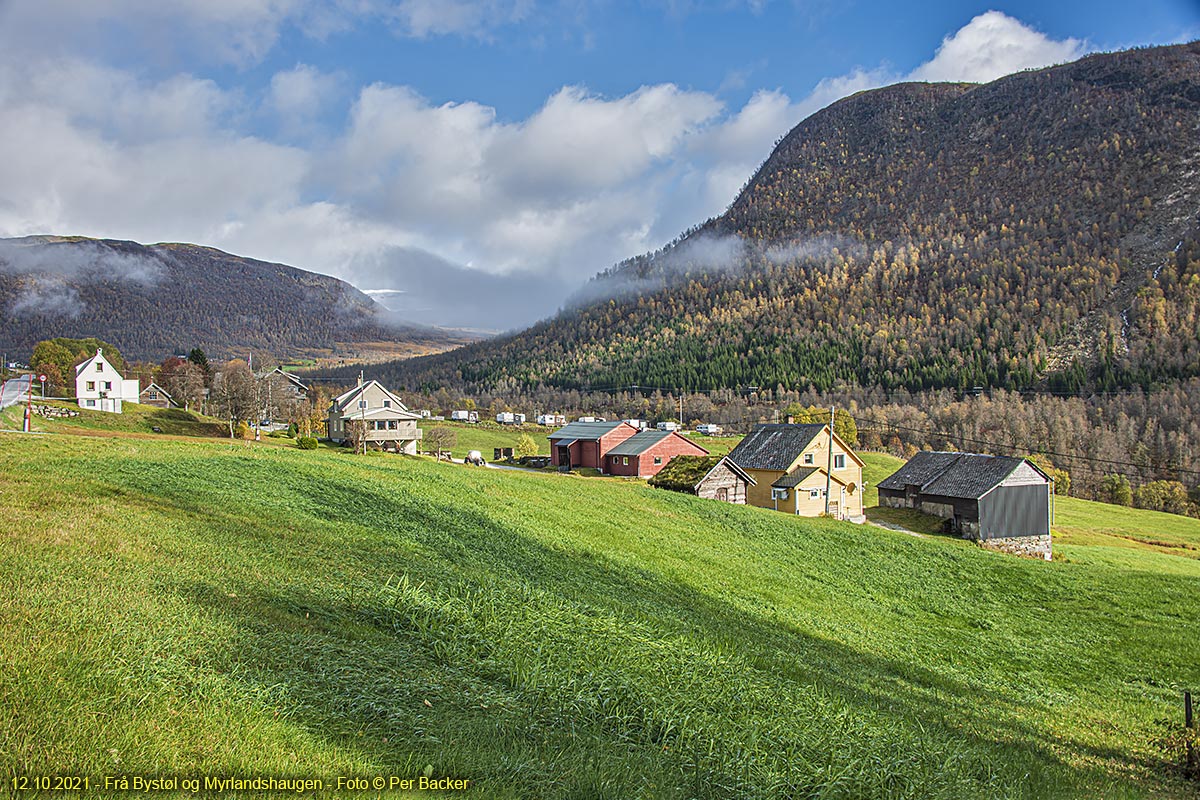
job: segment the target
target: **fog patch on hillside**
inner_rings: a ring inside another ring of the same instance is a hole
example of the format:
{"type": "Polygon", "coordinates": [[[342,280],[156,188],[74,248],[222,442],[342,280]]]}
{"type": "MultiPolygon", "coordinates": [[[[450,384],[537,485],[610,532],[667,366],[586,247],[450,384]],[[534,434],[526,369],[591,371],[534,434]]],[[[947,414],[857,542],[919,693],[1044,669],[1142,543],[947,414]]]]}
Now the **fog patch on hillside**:
{"type": "Polygon", "coordinates": [[[840,235],[821,235],[805,239],[766,245],[734,235],[720,235],[704,232],[688,236],[656,252],[623,262],[598,275],[568,299],[567,309],[612,299],[619,299],[655,293],[681,280],[745,274],[752,270],[770,265],[811,269],[825,269],[834,254],[856,259],[866,253],[866,247],[862,242],[840,235]]]}
{"type": "Polygon", "coordinates": [[[14,298],[9,307],[9,312],[14,318],[43,316],[48,317],[77,318],[85,307],[75,288],[68,285],[59,276],[31,277],[22,289],[14,298]]]}
{"type": "Polygon", "coordinates": [[[160,259],[120,252],[100,241],[48,241],[38,238],[0,240],[0,271],[17,274],[56,276],[60,278],[73,278],[84,277],[89,279],[126,281],[147,287],[155,286],[164,276],[164,265],[160,259]]]}

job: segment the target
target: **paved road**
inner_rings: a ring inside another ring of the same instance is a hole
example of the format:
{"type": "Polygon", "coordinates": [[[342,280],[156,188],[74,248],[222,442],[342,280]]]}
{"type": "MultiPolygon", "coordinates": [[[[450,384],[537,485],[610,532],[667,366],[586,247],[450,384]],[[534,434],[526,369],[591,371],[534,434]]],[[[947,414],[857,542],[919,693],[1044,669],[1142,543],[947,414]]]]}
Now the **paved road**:
{"type": "Polygon", "coordinates": [[[30,373],[6,380],[0,388],[0,410],[25,401],[28,395],[33,377],[30,373]]]}

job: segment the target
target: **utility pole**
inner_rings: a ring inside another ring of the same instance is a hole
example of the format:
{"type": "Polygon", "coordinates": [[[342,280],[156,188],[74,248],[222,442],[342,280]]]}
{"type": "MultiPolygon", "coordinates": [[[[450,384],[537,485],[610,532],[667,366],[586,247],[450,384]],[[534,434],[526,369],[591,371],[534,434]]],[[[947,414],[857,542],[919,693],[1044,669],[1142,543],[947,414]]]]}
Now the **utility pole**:
{"type": "Polygon", "coordinates": [[[831,477],[833,457],[833,431],[835,410],[832,405],[829,426],[828,458],[827,461],[827,477],[825,495],[825,514],[829,515],[829,504],[830,506],[829,494],[831,490],[831,477]]]}
{"type": "MultiPolygon", "coordinates": [[[[366,411],[365,389],[360,393],[359,404],[361,415],[362,428],[360,432],[362,443],[362,453],[365,457],[367,450],[367,428],[365,419],[366,411]]],[[[364,382],[364,372],[360,369],[359,386],[363,388],[364,382]]]]}
{"type": "Polygon", "coordinates": [[[684,393],[682,389],[681,391],[679,401],[679,422],[680,428],[684,428],[683,419],[683,413],[684,393]]]}
{"type": "Polygon", "coordinates": [[[24,432],[28,433],[32,432],[32,389],[34,376],[31,372],[28,376],[28,381],[27,404],[25,412],[24,427],[24,432]]]}

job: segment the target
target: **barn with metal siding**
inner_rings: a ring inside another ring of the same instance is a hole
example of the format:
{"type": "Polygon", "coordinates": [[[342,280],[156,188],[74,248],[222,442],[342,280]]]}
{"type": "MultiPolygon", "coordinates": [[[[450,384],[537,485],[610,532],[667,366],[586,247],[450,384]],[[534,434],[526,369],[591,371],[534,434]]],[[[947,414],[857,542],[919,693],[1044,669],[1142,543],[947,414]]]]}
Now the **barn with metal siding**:
{"type": "Polygon", "coordinates": [[[993,549],[1050,558],[1051,479],[1035,465],[1025,459],[965,453],[919,452],[901,468],[879,484],[880,506],[913,509],[945,519],[952,531],[993,549]]]}

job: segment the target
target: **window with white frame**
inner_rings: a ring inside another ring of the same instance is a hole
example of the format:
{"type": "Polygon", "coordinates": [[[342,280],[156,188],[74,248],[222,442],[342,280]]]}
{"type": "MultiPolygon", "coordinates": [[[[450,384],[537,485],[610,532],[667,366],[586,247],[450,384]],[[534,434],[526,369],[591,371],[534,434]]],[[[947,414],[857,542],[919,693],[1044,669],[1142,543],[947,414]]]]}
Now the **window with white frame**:
{"type": "Polygon", "coordinates": [[[772,488],[772,500],[786,500],[788,496],[788,491],[784,488],[772,488]]]}
{"type": "Polygon", "coordinates": [[[95,371],[98,372],[102,372],[104,367],[104,366],[103,362],[97,362],[95,371]]]}
{"type": "Polygon", "coordinates": [[[814,454],[810,453],[804,453],[804,459],[803,463],[806,465],[812,465],[814,462],[814,454]]]}
{"type": "Polygon", "coordinates": [[[834,469],[839,470],[845,469],[846,465],[846,458],[844,454],[835,454],[833,458],[834,469]]]}
{"type": "Polygon", "coordinates": [[[383,399],[383,407],[386,408],[390,408],[391,404],[390,400],[385,399],[384,401],[383,399]]]}
{"type": "Polygon", "coordinates": [[[96,403],[95,399],[89,399],[86,401],[88,407],[95,407],[96,403]]]}
{"type": "Polygon", "coordinates": [[[822,490],[818,488],[810,489],[810,499],[815,499],[819,498],[822,494],[822,490]]]}
{"type": "Polygon", "coordinates": [[[654,459],[654,464],[656,465],[660,465],[663,463],[662,458],[661,456],[655,456],[654,459]]]}
{"type": "Polygon", "coordinates": [[[104,381],[104,388],[107,392],[112,390],[112,384],[110,381],[106,381],[105,383],[104,381]]]}
{"type": "Polygon", "coordinates": [[[95,381],[86,381],[86,391],[95,391],[96,384],[95,381]]]}

